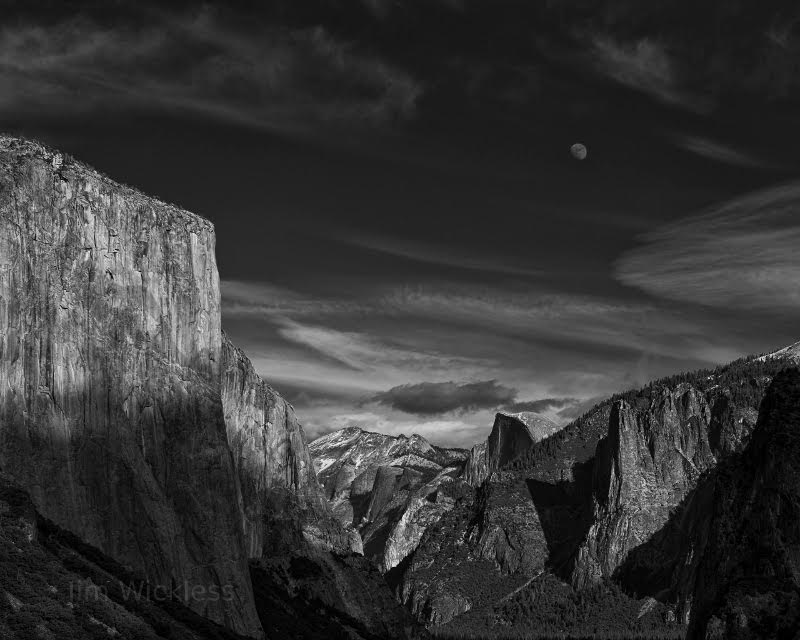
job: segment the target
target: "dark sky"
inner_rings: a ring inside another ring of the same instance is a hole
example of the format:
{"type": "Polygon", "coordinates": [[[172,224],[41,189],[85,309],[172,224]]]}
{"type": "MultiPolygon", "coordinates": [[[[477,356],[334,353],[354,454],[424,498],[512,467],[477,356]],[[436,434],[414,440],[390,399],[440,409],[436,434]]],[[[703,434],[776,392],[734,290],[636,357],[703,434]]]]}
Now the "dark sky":
{"type": "Polygon", "coordinates": [[[290,1],[192,5],[113,2],[0,2],[0,129],[41,139],[144,191],[197,212],[216,223],[226,331],[248,352],[265,378],[290,398],[311,435],[353,424],[394,433],[417,431],[436,442],[467,445],[484,437],[496,408],[535,408],[561,421],[581,408],[580,402],[680,370],[707,366],[800,340],[799,161],[800,12],[789,2],[730,1],[723,3],[566,0],[290,1]],[[569,155],[575,141],[589,148],[583,162],[569,155]]]}

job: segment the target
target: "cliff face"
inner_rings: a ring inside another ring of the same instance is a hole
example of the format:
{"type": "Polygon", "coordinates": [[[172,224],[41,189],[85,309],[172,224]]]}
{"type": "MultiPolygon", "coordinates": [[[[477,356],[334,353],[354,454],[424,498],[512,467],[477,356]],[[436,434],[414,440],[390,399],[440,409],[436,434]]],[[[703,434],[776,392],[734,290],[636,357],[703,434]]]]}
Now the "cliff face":
{"type": "Polygon", "coordinates": [[[124,563],[145,570],[151,581],[160,585],[196,585],[206,593],[224,588],[229,597],[206,597],[189,602],[194,609],[240,632],[257,633],[259,626],[250,589],[238,507],[240,498],[226,432],[219,386],[222,349],[214,231],[210,222],[112,182],[93,170],[29,142],[0,137],[0,407],[0,468],[28,490],[41,513],[124,563]]]}
{"type": "Polygon", "coordinates": [[[623,400],[616,402],[611,413],[608,436],[598,445],[594,466],[593,523],[578,554],[573,581],[578,588],[603,578],[611,578],[630,551],[648,540],[666,524],[672,512],[695,486],[703,473],[717,464],[718,458],[737,450],[755,425],[756,407],[738,407],[732,413],[729,398],[722,394],[706,394],[686,383],[673,389],[661,389],[649,402],[649,406],[639,410],[623,400]]]}
{"type": "Polygon", "coordinates": [[[175,594],[196,612],[241,633],[260,637],[264,623],[273,635],[324,637],[332,629],[340,636],[357,627],[378,638],[416,636],[417,628],[393,599],[385,581],[367,578],[362,560],[348,552],[360,550],[360,538],[334,519],[317,481],[303,432],[291,407],[257,375],[248,359],[222,336],[213,226],[203,219],[115,183],[90,168],[30,142],[0,137],[0,416],[0,471],[29,495],[41,515],[115,561],[144,576],[152,588],[175,594]],[[295,597],[293,582],[281,579],[287,558],[326,567],[304,591],[309,598],[295,597]],[[255,608],[251,576],[257,576],[262,600],[255,608]],[[367,607],[371,596],[383,602],[380,609],[367,607]],[[321,614],[314,608],[319,601],[328,608],[321,614]]]}
{"type": "Polygon", "coordinates": [[[229,442],[242,493],[241,507],[247,552],[250,559],[281,552],[280,541],[285,538],[285,528],[300,529],[305,543],[330,550],[362,552],[360,537],[353,529],[341,526],[334,518],[315,475],[314,466],[302,427],[298,422],[292,406],[260,378],[243,352],[224,337],[223,344],[223,358],[222,399],[229,442]]]}
{"type": "Polygon", "coordinates": [[[479,486],[490,474],[487,461],[487,452],[488,442],[484,441],[475,445],[470,449],[468,457],[465,464],[462,476],[467,483],[474,487],[479,486]]]}
{"type": "Polygon", "coordinates": [[[689,639],[716,639],[794,638],[800,626],[800,369],[790,369],[776,377],[765,397],[751,442],[742,453],[721,466],[705,483],[713,497],[705,514],[709,524],[694,590],[689,639]]]}
{"type": "Polygon", "coordinates": [[[466,450],[437,448],[418,435],[396,437],[363,431],[357,428],[347,428],[324,436],[311,443],[310,449],[318,475],[335,515],[344,526],[356,528],[363,543],[364,554],[375,562],[381,571],[386,572],[398,566],[416,547],[426,528],[454,505],[456,496],[467,488],[459,477],[466,455],[466,450]]]}
{"type": "Polygon", "coordinates": [[[471,448],[463,474],[466,482],[477,487],[493,472],[498,470],[526,451],[535,443],[540,441],[558,431],[559,427],[545,418],[534,413],[529,412],[514,414],[497,413],[489,436],[486,441],[471,448]]]}

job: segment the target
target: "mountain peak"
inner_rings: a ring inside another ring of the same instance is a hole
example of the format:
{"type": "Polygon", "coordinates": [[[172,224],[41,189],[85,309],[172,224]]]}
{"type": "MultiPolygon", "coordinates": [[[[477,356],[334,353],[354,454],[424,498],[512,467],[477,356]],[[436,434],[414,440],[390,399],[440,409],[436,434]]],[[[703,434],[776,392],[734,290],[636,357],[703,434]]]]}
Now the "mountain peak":
{"type": "Polygon", "coordinates": [[[349,427],[329,433],[316,439],[308,445],[314,460],[317,473],[320,477],[328,475],[343,465],[351,465],[356,469],[373,465],[389,465],[405,456],[412,455],[434,462],[442,466],[447,466],[453,458],[454,450],[436,447],[421,435],[415,433],[410,436],[402,434],[396,436],[363,430],[358,427],[349,427]]]}
{"type": "Polygon", "coordinates": [[[522,424],[526,428],[528,433],[533,441],[538,441],[550,435],[561,428],[556,423],[543,415],[535,412],[513,412],[501,411],[496,414],[495,423],[493,430],[496,428],[503,428],[507,429],[515,423],[507,420],[502,420],[502,418],[510,418],[514,421],[522,424]]]}
{"type": "Polygon", "coordinates": [[[560,427],[545,417],[534,412],[521,412],[517,413],[501,411],[496,413],[494,424],[487,440],[474,446],[470,452],[464,472],[465,480],[474,486],[481,484],[492,472],[496,471],[540,441],[558,431],[560,427]]]}

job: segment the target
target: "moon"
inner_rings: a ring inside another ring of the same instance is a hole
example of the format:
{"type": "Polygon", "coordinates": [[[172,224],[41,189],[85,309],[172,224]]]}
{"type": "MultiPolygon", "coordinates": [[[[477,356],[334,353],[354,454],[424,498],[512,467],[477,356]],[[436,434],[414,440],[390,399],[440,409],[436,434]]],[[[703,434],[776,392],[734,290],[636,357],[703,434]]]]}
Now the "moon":
{"type": "Polygon", "coordinates": [[[588,151],[585,145],[581,143],[576,143],[571,146],[570,151],[573,157],[579,160],[585,160],[588,154],[588,151]]]}

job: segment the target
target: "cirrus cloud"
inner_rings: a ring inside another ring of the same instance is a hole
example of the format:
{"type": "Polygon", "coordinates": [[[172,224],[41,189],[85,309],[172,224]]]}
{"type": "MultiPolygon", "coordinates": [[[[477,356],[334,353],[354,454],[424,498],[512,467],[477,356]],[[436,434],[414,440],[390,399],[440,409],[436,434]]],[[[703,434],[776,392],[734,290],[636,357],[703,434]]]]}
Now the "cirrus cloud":
{"type": "Polygon", "coordinates": [[[797,215],[800,204],[800,181],[760,191],[735,199],[696,217],[671,223],[643,237],[644,244],[622,256],[616,264],[616,273],[619,280],[660,297],[727,308],[752,308],[800,311],[800,262],[797,251],[800,241],[800,220],[797,215]]]}
{"type": "Polygon", "coordinates": [[[360,52],[353,44],[337,38],[322,26],[291,28],[266,24],[249,26],[229,25],[222,10],[205,9],[181,14],[150,13],[147,20],[109,25],[85,13],[53,23],[22,22],[0,28],[0,113],[7,116],[23,111],[47,115],[131,109],[149,112],[167,110],[190,113],[282,133],[306,132],[321,124],[371,124],[412,117],[423,86],[409,73],[375,55],[360,52]]]}

